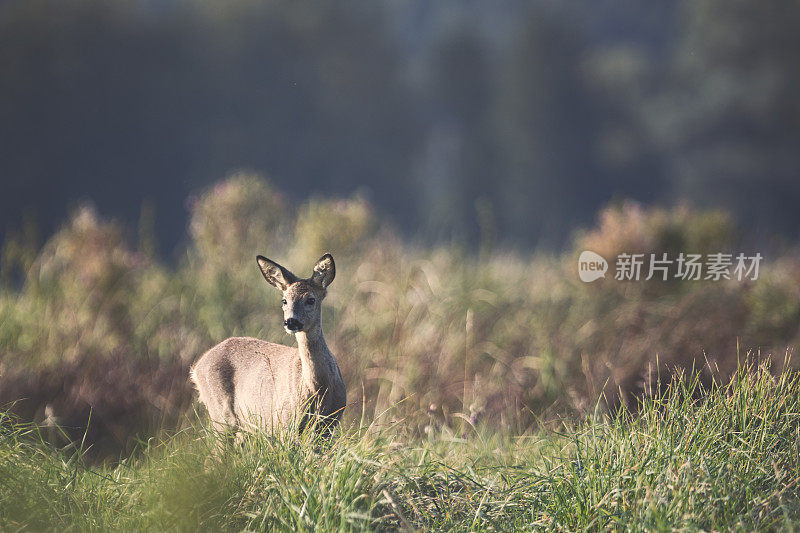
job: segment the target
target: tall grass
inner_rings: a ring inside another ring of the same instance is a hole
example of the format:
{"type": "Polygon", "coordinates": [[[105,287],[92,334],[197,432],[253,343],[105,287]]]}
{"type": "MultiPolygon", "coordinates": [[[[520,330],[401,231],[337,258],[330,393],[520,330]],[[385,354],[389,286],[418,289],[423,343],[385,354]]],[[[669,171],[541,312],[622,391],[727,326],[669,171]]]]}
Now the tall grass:
{"type": "Polygon", "coordinates": [[[576,270],[577,251],[588,248],[612,257],[616,252],[738,251],[734,226],[726,215],[685,209],[649,210],[627,203],[601,212],[597,226],[576,237],[574,248],[560,255],[452,245],[424,246],[406,243],[377,218],[363,198],[319,199],[294,207],[266,180],[239,173],[192,198],[188,242],[177,264],[165,265],[152,256],[151,222],[142,223],[138,247],[130,243],[128,228],[101,218],[91,207],[82,207],[41,248],[24,239],[8,241],[0,262],[0,405],[14,401],[13,411],[27,421],[60,425],[71,441],[84,438],[94,456],[114,459],[135,449],[137,441],[183,425],[193,397],[187,367],[208,348],[232,335],[250,335],[276,342],[293,343],[282,331],[279,295],[264,282],[253,258],[261,253],[307,275],[314,260],[328,251],[337,259],[337,275],[322,310],[326,337],[339,362],[349,391],[346,419],[368,421],[384,411],[421,435],[476,424],[518,434],[560,415],[583,416],[602,393],[611,405],[630,404],[674,369],[709,359],[727,376],[735,371],[737,346],[782,354],[800,339],[800,262],[793,255],[767,256],[758,282],[579,282],[576,270]]]}
{"type": "Polygon", "coordinates": [[[677,373],[661,389],[646,395],[636,410],[622,408],[607,416],[598,411],[579,424],[514,437],[493,432],[483,423],[465,435],[453,435],[446,427],[421,438],[409,435],[402,425],[345,427],[330,443],[288,436],[248,435],[242,444],[215,455],[218,436],[198,426],[159,443],[147,443],[142,453],[115,466],[86,466],[78,450],[59,451],[41,442],[33,428],[4,419],[0,427],[0,530],[282,530],[286,531],[404,529],[495,531],[536,529],[557,530],[598,529],[655,530],[792,530],[800,521],[800,375],[786,368],[777,375],[765,364],[744,363],[730,380],[704,386],[699,372],[677,373]]]}

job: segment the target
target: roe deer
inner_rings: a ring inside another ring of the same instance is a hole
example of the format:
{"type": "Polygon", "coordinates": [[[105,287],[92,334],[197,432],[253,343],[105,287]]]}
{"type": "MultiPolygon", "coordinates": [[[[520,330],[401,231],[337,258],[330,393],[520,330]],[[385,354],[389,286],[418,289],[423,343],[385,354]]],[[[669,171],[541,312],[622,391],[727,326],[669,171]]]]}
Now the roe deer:
{"type": "Polygon", "coordinates": [[[329,433],[338,422],[346,403],[345,386],[338,366],[325,341],[321,326],[321,304],[335,275],[335,265],[331,254],[326,254],[315,264],[311,278],[301,279],[280,265],[262,256],[257,256],[258,265],[267,281],[282,292],[283,324],[287,333],[294,334],[298,344],[296,348],[247,337],[231,337],[208,350],[193,364],[190,375],[199,392],[199,399],[205,405],[215,428],[239,430],[254,425],[273,432],[281,428],[289,428],[298,422],[300,431],[309,423],[311,417],[319,417],[323,428],[329,433]]]}

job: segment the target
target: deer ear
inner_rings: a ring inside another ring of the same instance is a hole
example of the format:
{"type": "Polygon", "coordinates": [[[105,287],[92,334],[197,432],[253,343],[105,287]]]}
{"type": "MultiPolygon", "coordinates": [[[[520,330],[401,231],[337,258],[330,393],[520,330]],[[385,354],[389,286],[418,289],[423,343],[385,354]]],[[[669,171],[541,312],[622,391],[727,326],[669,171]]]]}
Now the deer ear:
{"type": "Polygon", "coordinates": [[[277,289],[284,291],[293,283],[298,279],[295,275],[280,265],[269,259],[258,254],[257,261],[261,271],[267,281],[277,289]]]}
{"type": "Polygon", "coordinates": [[[314,270],[310,281],[324,288],[327,288],[333,280],[335,276],[335,265],[332,255],[325,253],[318,261],[314,267],[314,270]]]}

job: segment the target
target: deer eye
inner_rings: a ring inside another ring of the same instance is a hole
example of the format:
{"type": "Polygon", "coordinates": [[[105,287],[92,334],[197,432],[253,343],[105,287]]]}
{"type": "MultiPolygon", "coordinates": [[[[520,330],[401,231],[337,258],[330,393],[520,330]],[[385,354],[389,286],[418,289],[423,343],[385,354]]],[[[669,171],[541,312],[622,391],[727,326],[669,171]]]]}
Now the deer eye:
{"type": "Polygon", "coordinates": [[[315,298],[311,297],[306,300],[306,305],[313,305],[315,302],[316,301],[315,298]]]}
{"type": "Polygon", "coordinates": [[[285,299],[286,298],[282,299],[281,303],[283,304],[281,305],[285,305],[287,304],[287,300],[285,299]]]}

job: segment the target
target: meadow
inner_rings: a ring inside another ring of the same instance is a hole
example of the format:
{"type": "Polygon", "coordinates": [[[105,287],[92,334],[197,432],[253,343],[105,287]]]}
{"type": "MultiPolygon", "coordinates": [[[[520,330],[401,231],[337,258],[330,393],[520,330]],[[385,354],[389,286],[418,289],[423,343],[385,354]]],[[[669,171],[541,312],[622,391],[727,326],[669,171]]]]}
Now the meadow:
{"type": "Polygon", "coordinates": [[[155,225],[144,208],[138,232],[102,217],[90,206],[79,207],[58,233],[40,245],[30,229],[6,240],[0,264],[0,530],[433,529],[437,530],[602,529],[789,529],[798,519],[800,382],[790,356],[800,337],[800,261],[791,249],[770,249],[757,281],[579,281],[576,255],[587,248],[610,258],[619,253],[737,252],[746,245],[726,213],[680,207],[650,210],[629,202],[610,206],[562,253],[516,251],[494,246],[489,223],[480,244],[427,245],[407,242],[378,218],[363,198],[317,199],[295,206],[263,178],[237,173],[190,200],[191,222],[181,256],[168,262],[155,257],[155,225]],[[254,435],[216,460],[208,460],[216,438],[206,427],[187,379],[189,365],[210,346],[231,335],[250,335],[277,342],[293,342],[282,330],[279,294],[264,282],[254,260],[259,252],[304,274],[324,251],[336,257],[337,275],[323,306],[324,332],[348,385],[348,405],[340,434],[330,443],[254,435]]]}
{"type": "Polygon", "coordinates": [[[471,425],[463,434],[440,430],[423,439],[407,435],[401,425],[381,426],[379,422],[345,428],[330,442],[315,442],[309,437],[250,435],[241,446],[214,456],[216,436],[198,425],[162,441],[145,443],[140,453],[113,466],[90,467],[82,459],[80,446],[69,452],[44,444],[35,428],[3,420],[0,436],[0,525],[3,530],[73,530],[180,531],[267,530],[303,531],[404,530],[516,531],[521,530],[794,530],[800,518],[800,378],[788,370],[775,377],[766,366],[742,365],[728,384],[703,387],[697,374],[675,375],[664,390],[645,398],[634,412],[623,408],[610,417],[595,413],[573,427],[513,437],[471,425]]]}

